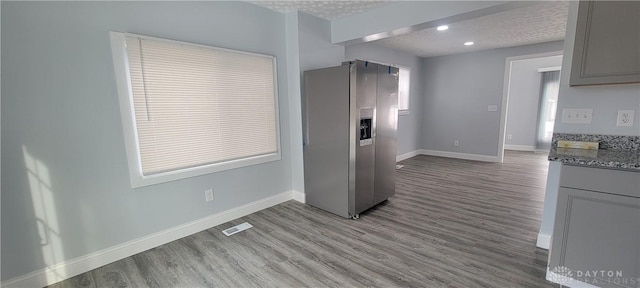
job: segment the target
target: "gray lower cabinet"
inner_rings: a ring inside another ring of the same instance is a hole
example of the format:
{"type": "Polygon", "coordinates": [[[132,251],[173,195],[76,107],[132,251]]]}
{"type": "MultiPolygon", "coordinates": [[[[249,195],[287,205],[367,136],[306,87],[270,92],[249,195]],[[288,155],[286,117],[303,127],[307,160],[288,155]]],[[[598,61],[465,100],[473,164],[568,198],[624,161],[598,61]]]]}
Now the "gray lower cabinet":
{"type": "Polygon", "coordinates": [[[625,83],[640,83],[640,1],[580,1],[579,6],[574,48],[571,69],[570,85],[587,85],[625,83]]]}
{"type": "Polygon", "coordinates": [[[552,243],[549,256],[549,272],[547,278],[552,281],[569,286],[577,281],[600,287],[640,287],[640,173],[634,172],[581,167],[563,165],[561,175],[552,243]]]}

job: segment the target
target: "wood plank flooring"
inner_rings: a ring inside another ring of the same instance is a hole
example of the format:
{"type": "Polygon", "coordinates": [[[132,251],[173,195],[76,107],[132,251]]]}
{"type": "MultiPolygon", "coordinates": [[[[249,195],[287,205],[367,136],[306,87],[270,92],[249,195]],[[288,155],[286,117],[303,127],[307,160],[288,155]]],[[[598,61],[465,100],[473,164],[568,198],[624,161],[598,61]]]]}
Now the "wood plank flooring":
{"type": "Polygon", "coordinates": [[[397,191],[395,196],[361,215],[359,220],[345,219],[301,203],[290,201],[107,265],[51,286],[56,288],[71,287],[555,287],[544,279],[548,252],[535,247],[542,211],[547,168],[546,154],[506,151],[505,163],[486,163],[420,155],[400,162],[404,167],[397,171],[397,191]],[[220,231],[246,221],[255,226],[228,238],[220,231]]]}

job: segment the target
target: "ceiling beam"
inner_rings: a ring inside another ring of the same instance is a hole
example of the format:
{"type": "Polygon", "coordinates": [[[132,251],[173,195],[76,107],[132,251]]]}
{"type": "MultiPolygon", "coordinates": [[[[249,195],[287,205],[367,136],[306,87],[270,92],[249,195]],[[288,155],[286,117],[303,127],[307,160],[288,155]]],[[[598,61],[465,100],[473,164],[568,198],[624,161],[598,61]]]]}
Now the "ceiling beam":
{"type": "Polygon", "coordinates": [[[535,4],[535,1],[515,1],[511,2],[503,1],[400,1],[395,3],[370,10],[366,12],[335,20],[331,22],[331,33],[332,43],[345,46],[372,41],[394,36],[406,34],[421,30],[483,16],[489,15],[535,4]]]}

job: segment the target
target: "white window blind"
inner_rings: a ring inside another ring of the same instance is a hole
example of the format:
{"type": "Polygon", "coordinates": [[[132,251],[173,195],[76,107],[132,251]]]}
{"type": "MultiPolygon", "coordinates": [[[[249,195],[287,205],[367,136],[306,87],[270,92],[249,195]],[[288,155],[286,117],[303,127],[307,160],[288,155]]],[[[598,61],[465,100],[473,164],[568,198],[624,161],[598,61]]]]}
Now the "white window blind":
{"type": "MultiPolygon", "coordinates": [[[[199,45],[134,35],[123,34],[126,42],[126,56],[130,101],[141,177],[170,173],[181,170],[226,163],[261,156],[279,154],[274,63],[274,57],[234,51],[199,45]]],[[[229,169],[238,167],[238,163],[234,163],[229,169]]]]}
{"type": "Polygon", "coordinates": [[[410,69],[405,67],[398,66],[399,70],[398,96],[398,111],[404,111],[402,110],[409,111],[410,79],[410,69]]]}
{"type": "Polygon", "coordinates": [[[372,60],[371,62],[389,66],[396,67],[399,69],[398,82],[398,115],[409,115],[410,93],[410,69],[409,67],[372,60]]]}

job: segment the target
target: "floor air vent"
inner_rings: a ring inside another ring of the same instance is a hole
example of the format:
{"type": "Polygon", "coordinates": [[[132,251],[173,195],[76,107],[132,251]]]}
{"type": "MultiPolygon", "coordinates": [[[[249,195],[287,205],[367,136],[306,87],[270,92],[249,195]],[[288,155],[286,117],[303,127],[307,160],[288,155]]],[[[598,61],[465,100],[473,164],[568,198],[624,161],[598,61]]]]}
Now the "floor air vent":
{"type": "Polygon", "coordinates": [[[253,227],[252,225],[247,222],[244,222],[244,223],[237,225],[222,231],[226,236],[230,236],[237,233],[250,228],[253,227]]]}

